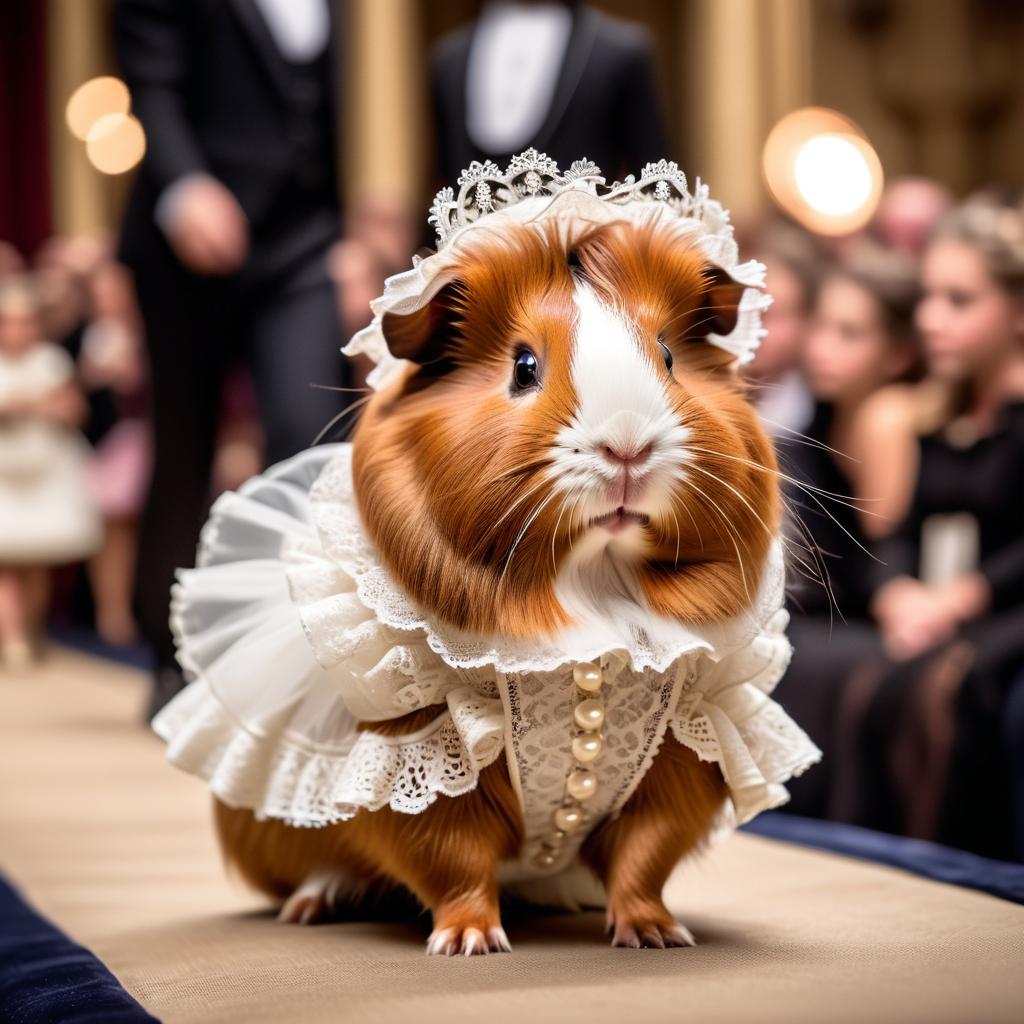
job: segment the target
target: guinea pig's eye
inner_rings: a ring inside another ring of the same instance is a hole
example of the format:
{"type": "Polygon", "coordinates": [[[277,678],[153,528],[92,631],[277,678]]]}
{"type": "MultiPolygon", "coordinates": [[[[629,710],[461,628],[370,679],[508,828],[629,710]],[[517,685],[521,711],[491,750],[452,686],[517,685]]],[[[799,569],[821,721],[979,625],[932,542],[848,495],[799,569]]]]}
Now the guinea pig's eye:
{"type": "Polygon", "coordinates": [[[514,363],[513,382],[515,390],[524,390],[535,387],[539,384],[539,369],[538,362],[534,354],[528,350],[522,350],[517,355],[514,363]]]}
{"type": "Polygon", "coordinates": [[[659,334],[657,340],[663,356],[668,371],[671,371],[673,366],[673,356],[665,341],[665,334],[659,334]]]}

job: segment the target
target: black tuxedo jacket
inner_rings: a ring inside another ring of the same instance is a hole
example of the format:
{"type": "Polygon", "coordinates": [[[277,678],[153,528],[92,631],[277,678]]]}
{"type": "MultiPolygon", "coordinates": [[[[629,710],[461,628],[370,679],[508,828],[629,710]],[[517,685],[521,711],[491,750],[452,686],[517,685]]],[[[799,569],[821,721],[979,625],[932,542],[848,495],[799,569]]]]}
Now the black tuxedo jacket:
{"type": "MultiPolygon", "coordinates": [[[[586,157],[600,166],[608,182],[631,173],[638,174],[645,163],[672,156],[660,97],[655,82],[653,48],[649,33],[639,26],[614,20],[580,3],[573,8],[573,23],[552,103],[545,120],[535,137],[522,145],[521,150],[531,145],[555,160],[564,171],[575,160],[586,157]]],[[[473,160],[493,159],[504,166],[513,154],[485,153],[468,136],[466,125],[467,68],[475,25],[470,25],[438,40],[432,56],[431,79],[436,130],[438,186],[454,185],[458,176],[473,160]]]]}
{"type": "Polygon", "coordinates": [[[329,165],[319,169],[325,200],[338,204],[338,189],[335,151],[337,82],[341,81],[337,25],[332,25],[330,55],[322,62],[327,108],[316,118],[307,117],[296,100],[296,77],[279,50],[254,0],[116,0],[114,11],[115,42],[124,76],[131,91],[133,109],[146,130],[147,150],[126,216],[123,250],[130,259],[133,240],[152,230],[153,206],[166,186],[190,172],[207,171],[219,179],[237,198],[256,234],[284,184],[303,169],[299,165],[313,153],[326,156],[329,165]]]}

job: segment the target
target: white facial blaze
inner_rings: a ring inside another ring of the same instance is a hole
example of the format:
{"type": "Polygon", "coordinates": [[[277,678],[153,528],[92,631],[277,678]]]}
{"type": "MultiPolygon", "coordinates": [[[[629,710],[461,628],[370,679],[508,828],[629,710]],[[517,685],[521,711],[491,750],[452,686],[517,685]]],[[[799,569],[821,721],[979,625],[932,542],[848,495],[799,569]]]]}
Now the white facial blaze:
{"type": "MultiPolygon", "coordinates": [[[[689,434],[670,400],[669,389],[674,386],[663,361],[653,362],[635,327],[616,310],[603,303],[587,285],[579,283],[574,294],[578,312],[571,372],[578,403],[569,426],[561,430],[555,440],[551,473],[556,490],[579,523],[586,524],[623,508],[638,515],[677,519],[672,493],[685,478],[684,464],[689,458],[685,445],[689,434]],[[637,453],[638,461],[627,469],[603,452],[606,445],[619,453],[637,453]]],[[[584,530],[560,566],[556,589],[561,604],[575,616],[584,609],[601,609],[603,614],[641,606],[646,602],[633,574],[634,563],[646,556],[645,528],[636,525],[611,533],[600,527],[584,530]]]]}
{"type": "Polygon", "coordinates": [[[578,400],[576,418],[581,428],[588,432],[612,433],[623,438],[646,436],[645,426],[671,416],[671,410],[666,398],[664,365],[654,366],[643,349],[633,327],[616,311],[603,303],[587,285],[577,284],[574,298],[579,312],[573,359],[573,380],[578,400]]]}
{"type": "Polygon", "coordinates": [[[650,452],[642,464],[629,472],[637,485],[637,501],[630,501],[631,510],[648,513],[656,511],[673,483],[681,479],[688,430],[680,424],[667,392],[671,380],[663,362],[654,364],[632,325],[616,310],[603,303],[589,286],[579,282],[574,293],[578,315],[571,372],[578,403],[570,426],[557,435],[552,472],[558,488],[581,495],[578,512],[598,516],[616,507],[608,492],[622,476],[622,469],[602,454],[605,446],[624,453],[650,452]]]}

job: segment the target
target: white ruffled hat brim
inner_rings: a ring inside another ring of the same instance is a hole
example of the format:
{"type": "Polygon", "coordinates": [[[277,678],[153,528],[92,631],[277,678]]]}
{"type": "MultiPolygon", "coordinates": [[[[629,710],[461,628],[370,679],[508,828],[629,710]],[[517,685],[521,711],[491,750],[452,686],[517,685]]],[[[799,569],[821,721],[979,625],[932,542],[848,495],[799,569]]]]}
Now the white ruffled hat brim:
{"type": "Polygon", "coordinates": [[[728,216],[719,204],[705,199],[700,218],[680,215],[672,206],[647,199],[619,205],[608,201],[583,187],[569,188],[553,196],[533,196],[456,228],[439,251],[425,258],[414,258],[412,269],[388,278],[382,295],[370,303],[374,320],[356,334],[342,350],[345,355],[365,354],[376,366],[366,378],[371,387],[379,391],[403,375],[409,365],[390,354],[383,329],[384,314],[406,315],[423,307],[452,279],[466,252],[490,235],[500,235],[513,225],[556,226],[564,238],[573,238],[589,227],[619,221],[641,222],[664,221],[674,226],[681,236],[689,237],[707,260],[744,287],[734,330],[726,336],[710,334],[707,341],[731,353],[742,364],[751,361],[764,333],[760,318],[772,299],[764,290],[765,266],[756,260],[740,263],[728,216]]]}

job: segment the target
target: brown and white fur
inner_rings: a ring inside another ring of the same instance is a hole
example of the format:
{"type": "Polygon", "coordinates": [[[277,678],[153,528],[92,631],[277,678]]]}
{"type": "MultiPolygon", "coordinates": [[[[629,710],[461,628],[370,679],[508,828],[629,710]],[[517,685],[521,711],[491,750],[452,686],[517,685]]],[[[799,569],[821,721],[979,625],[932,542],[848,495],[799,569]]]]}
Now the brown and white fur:
{"type": "MultiPolygon", "coordinates": [[[[533,225],[500,233],[484,231],[463,252],[455,277],[419,313],[385,316],[384,328],[392,353],[411,362],[409,374],[368,401],[354,438],[353,473],[362,519],[385,565],[408,595],[438,618],[468,630],[527,638],[555,632],[586,611],[636,603],[659,616],[706,624],[747,609],[780,518],[774,458],[726,352],[707,343],[706,334],[731,331],[742,289],[714,269],[672,224],[653,222],[604,224],[569,237],[533,225]],[[537,385],[518,386],[515,367],[525,351],[535,358],[537,385]]],[[[499,916],[498,864],[516,857],[524,833],[521,815],[503,756],[483,771],[476,789],[454,799],[443,796],[418,816],[381,809],[320,830],[298,829],[217,803],[217,823],[225,854],[249,883],[284,901],[283,918],[305,921],[320,915],[332,898],[405,885],[434,915],[428,952],[470,954],[509,949],[499,916]]],[[[612,945],[665,947],[693,941],[662,903],[662,888],[676,863],[703,841],[727,795],[721,773],[668,736],[623,812],[588,835],[580,857],[606,887],[612,945]]],[[[392,735],[415,731],[442,711],[431,707],[394,721],[362,723],[361,727],[392,735]]]]}

